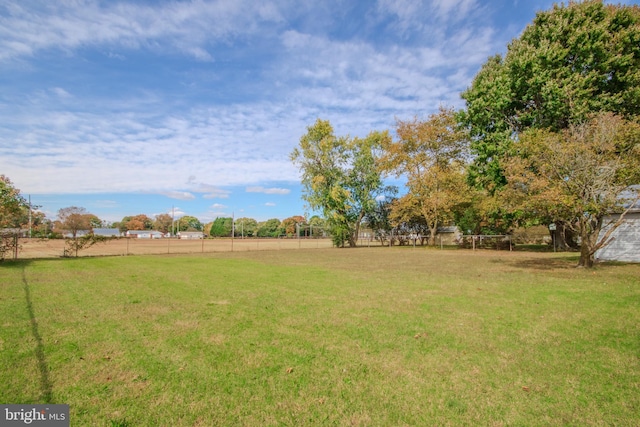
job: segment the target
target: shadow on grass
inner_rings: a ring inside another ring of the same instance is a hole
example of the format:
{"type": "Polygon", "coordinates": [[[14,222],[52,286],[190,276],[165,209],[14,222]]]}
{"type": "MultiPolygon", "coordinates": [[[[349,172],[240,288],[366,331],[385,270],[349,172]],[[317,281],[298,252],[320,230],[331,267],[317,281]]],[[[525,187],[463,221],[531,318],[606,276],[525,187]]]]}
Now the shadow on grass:
{"type": "Polygon", "coordinates": [[[20,259],[18,260],[7,259],[3,260],[0,260],[0,268],[7,269],[23,269],[31,263],[32,263],[33,259],[20,259]]]}
{"type": "Polygon", "coordinates": [[[26,303],[31,325],[32,334],[36,342],[36,347],[35,351],[40,377],[40,390],[41,388],[40,402],[45,403],[52,403],[52,384],[50,379],[48,366],[44,352],[44,347],[42,338],[39,332],[37,320],[35,314],[31,297],[30,287],[26,277],[26,266],[28,263],[21,262],[22,268],[22,279],[25,295],[26,303]]]}
{"type": "Polygon", "coordinates": [[[537,244],[516,244],[513,248],[514,251],[523,252],[534,252],[551,253],[555,252],[553,246],[545,244],[535,245],[537,244]]]}
{"type": "Polygon", "coordinates": [[[568,256],[561,258],[538,258],[515,260],[508,263],[513,266],[519,268],[544,271],[573,269],[577,267],[578,263],[578,256],[568,256]]]}

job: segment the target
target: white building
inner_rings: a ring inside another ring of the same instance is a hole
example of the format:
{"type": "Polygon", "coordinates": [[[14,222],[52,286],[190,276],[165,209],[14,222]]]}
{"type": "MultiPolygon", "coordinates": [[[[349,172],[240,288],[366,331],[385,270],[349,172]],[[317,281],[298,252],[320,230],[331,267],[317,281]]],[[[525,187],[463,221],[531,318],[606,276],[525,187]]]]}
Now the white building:
{"type": "MultiPolygon", "coordinates": [[[[607,261],[640,262],[640,201],[637,201],[633,207],[626,215],[623,222],[611,235],[612,241],[606,246],[598,250],[594,256],[596,260],[607,261]]],[[[606,216],[603,221],[604,226],[600,233],[599,239],[602,238],[612,223],[618,219],[620,215],[619,213],[606,216]]],[[[640,186],[634,186],[635,191],[640,191],[640,186]]]]}
{"type": "Polygon", "coordinates": [[[126,232],[126,237],[136,238],[143,239],[159,239],[164,237],[164,234],[158,231],[150,230],[130,230],[126,232]]]}
{"type": "Polygon", "coordinates": [[[177,233],[178,238],[183,239],[202,239],[204,238],[204,234],[203,232],[195,231],[183,231],[177,233]]]}

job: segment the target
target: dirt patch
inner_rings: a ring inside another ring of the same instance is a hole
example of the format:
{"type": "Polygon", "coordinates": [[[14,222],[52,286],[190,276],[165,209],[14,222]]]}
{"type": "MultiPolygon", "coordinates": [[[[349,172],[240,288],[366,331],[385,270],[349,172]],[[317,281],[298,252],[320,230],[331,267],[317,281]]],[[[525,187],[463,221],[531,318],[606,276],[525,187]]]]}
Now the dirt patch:
{"type": "MultiPolygon", "coordinates": [[[[99,243],[87,249],[82,250],[77,254],[81,257],[92,256],[115,256],[161,254],[178,254],[244,251],[280,250],[323,248],[332,247],[331,239],[215,239],[193,240],[165,239],[132,239],[122,238],[107,241],[106,243],[99,243]]],[[[21,239],[18,258],[23,259],[48,258],[58,258],[63,256],[65,242],[61,239],[21,239]]]]}

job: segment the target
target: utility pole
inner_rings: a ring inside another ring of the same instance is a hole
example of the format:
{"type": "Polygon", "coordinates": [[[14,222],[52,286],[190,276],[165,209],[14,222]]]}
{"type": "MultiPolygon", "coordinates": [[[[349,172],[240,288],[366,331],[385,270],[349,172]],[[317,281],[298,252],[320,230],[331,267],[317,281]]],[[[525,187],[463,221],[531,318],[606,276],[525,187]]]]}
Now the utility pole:
{"type": "Polygon", "coordinates": [[[174,233],[175,216],[175,212],[173,204],[172,206],[172,219],[171,232],[171,236],[169,237],[173,237],[174,233]]]}
{"type": "Polygon", "coordinates": [[[28,235],[30,239],[32,235],[32,212],[31,197],[29,194],[29,212],[28,216],[29,226],[28,235]]]}

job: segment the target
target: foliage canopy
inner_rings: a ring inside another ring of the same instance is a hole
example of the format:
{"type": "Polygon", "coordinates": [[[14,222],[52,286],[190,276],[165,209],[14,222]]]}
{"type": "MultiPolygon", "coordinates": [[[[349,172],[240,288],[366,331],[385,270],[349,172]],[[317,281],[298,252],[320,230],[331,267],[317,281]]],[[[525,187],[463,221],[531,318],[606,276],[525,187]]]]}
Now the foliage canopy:
{"type": "Polygon", "coordinates": [[[387,132],[372,132],[365,138],[336,137],[329,121],[318,119],[315,124],[307,128],[307,133],[301,137],[299,145],[291,154],[291,160],[301,169],[304,191],[303,198],[312,210],[321,210],[337,246],[343,246],[347,242],[351,247],[355,246],[361,223],[366,214],[372,212],[376,205],[376,197],[383,191],[383,184],[376,160],[376,152],[390,137],[387,132]]]}
{"type": "Polygon", "coordinates": [[[518,134],[528,128],[539,128],[558,131],[586,121],[596,112],[611,112],[628,119],[637,117],[640,112],[640,8],[636,6],[606,5],[597,0],[588,1],[557,5],[548,11],[540,12],[519,38],[511,43],[504,58],[498,55],[489,59],[476,76],[471,86],[462,95],[467,107],[461,118],[469,126],[473,139],[472,148],[475,158],[470,171],[471,181],[493,191],[506,183],[500,158],[509,152],[518,134]]]}
{"type": "Polygon", "coordinates": [[[467,155],[468,136],[466,132],[458,126],[457,117],[452,109],[441,107],[439,111],[429,116],[428,120],[423,120],[397,121],[396,130],[398,141],[387,140],[383,146],[383,154],[380,162],[384,171],[394,173],[398,176],[404,175],[407,179],[408,194],[398,199],[393,203],[390,217],[394,225],[411,222],[414,216],[421,216],[430,233],[430,243],[434,245],[437,228],[452,221],[454,209],[465,197],[464,159],[467,155]]]}

